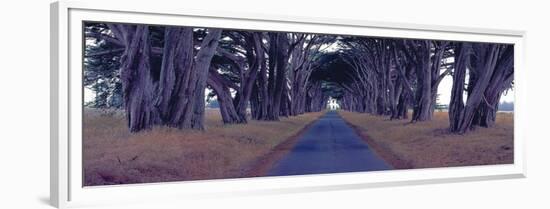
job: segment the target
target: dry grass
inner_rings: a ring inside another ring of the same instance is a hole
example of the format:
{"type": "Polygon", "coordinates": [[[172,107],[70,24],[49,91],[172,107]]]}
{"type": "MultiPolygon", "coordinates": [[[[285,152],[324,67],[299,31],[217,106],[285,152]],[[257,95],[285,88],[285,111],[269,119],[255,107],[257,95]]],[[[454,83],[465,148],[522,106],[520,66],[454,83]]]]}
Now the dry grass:
{"type": "Polygon", "coordinates": [[[400,159],[407,161],[406,163],[414,168],[422,168],[477,165],[498,164],[508,164],[513,163],[513,113],[498,113],[496,125],[490,128],[479,128],[472,132],[462,135],[450,134],[447,129],[449,125],[447,112],[436,112],[432,121],[425,122],[411,123],[403,120],[397,121],[396,120],[390,121],[384,117],[340,111],[339,114],[352,124],[358,127],[375,143],[400,159]]]}
{"type": "Polygon", "coordinates": [[[284,118],[279,122],[252,121],[244,125],[223,125],[217,109],[207,111],[207,128],[206,132],[184,130],[162,127],[157,127],[150,131],[134,134],[128,132],[123,114],[108,114],[86,109],[84,118],[83,139],[85,186],[113,184],[160,182],[190,180],[228,178],[243,177],[257,159],[266,154],[274,147],[302,129],[306,125],[319,117],[323,113],[311,113],[289,118],[284,118]]]}

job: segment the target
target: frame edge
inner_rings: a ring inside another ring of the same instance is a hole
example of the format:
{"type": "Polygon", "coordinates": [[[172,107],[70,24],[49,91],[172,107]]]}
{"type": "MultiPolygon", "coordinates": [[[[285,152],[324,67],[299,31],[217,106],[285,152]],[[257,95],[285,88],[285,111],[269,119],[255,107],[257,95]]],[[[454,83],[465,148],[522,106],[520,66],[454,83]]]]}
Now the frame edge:
{"type": "Polygon", "coordinates": [[[66,45],[69,40],[66,40],[68,28],[67,24],[68,16],[68,9],[67,4],[63,1],[57,1],[50,4],[50,202],[51,206],[58,208],[66,208],[69,201],[68,184],[68,150],[67,143],[68,139],[67,132],[67,102],[68,96],[66,90],[69,78],[65,76],[67,72],[63,71],[67,66],[65,66],[68,55],[66,45]]]}
{"type": "MultiPolygon", "coordinates": [[[[68,54],[68,49],[64,48],[69,40],[63,40],[62,38],[66,37],[68,29],[67,21],[68,19],[68,11],[73,8],[79,8],[78,4],[72,1],[57,1],[50,4],[50,201],[53,207],[65,208],[70,201],[70,196],[67,185],[68,176],[68,164],[67,159],[70,157],[67,152],[66,140],[68,140],[67,131],[67,118],[63,118],[67,109],[62,109],[66,103],[64,103],[68,97],[65,87],[69,81],[66,72],[67,62],[63,62],[68,54]]],[[[496,176],[486,179],[482,177],[471,179],[451,178],[440,181],[434,179],[426,181],[410,182],[394,182],[397,184],[381,184],[363,185],[359,188],[371,188],[393,186],[429,184],[434,183],[447,183],[471,181],[479,181],[496,179],[527,178],[525,167],[525,158],[524,156],[522,169],[519,173],[507,175],[496,176]]],[[[377,22],[349,20],[359,25],[351,24],[351,26],[380,25],[394,25],[385,27],[394,28],[410,29],[417,26],[423,30],[431,30],[424,27],[439,27],[443,29],[435,30],[436,31],[453,31],[446,29],[451,28],[455,30],[482,30],[479,28],[469,28],[457,26],[447,26],[425,25],[406,23],[377,22]]],[[[290,16],[281,19],[270,17],[270,15],[257,15],[246,13],[251,18],[243,18],[246,19],[289,22],[302,22],[316,24],[320,24],[317,22],[308,22],[306,17],[298,18],[298,21],[289,21],[290,16]]],[[[526,30],[504,30],[500,33],[509,33],[522,39],[524,45],[520,50],[524,53],[521,65],[525,69],[525,54],[526,30]]],[[[224,12],[219,15],[213,15],[210,17],[222,17],[227,14],[229,18],[236,18],[224,12]]],[[[344,20],[336,19],[328,19],[328,22],[339,22],[344,20]]],[[[201,16],[190,10],[187,15],[201,16]]],[[[205,12],[202,16],[210,16],[213,11],[205,12]]],[[[119,10],[111,10],[122,12],[134,12],[129,9],[129,11],[119,10]]],[[[326,18],[318,18],[322,21],[327,20],[326,18]]],[[[525,140],[523,143],[523,149],[525,149],[525,140]]],[[[492,32],[496,32],[489,29],[492,32]]]]}
{"type": "Polygon", "coordinates": [[[58,107],[59,109],[58,100],[58,81],[58,68],[59,64],[58,60],[59,54],[59,32],[58,34],[59,26],[58,24],[59,20],[59,15],[58,11],[59,7],[59,2],[54,2],[50,4],[50,204],[55,207],[60,207],[59,188],[59,159],[58,152],[59,154],[58,121],[58,107]]]}

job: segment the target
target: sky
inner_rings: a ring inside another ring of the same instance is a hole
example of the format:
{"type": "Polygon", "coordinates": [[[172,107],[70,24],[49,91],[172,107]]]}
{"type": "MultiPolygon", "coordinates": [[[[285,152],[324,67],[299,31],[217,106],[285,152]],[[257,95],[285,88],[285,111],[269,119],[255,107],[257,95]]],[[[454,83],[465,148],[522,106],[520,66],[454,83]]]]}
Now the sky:
{"type": "MultiPolygon", "coordinates": [[[[441,82],[438,88],[438,94],[440,94],[438,103],[442,104],[449,104],[451,95],[452,81],[452,77],[448,74],[441,82]]],[[[514,92],[513,90],[509,90],[509,91],[504,93],[501,97],[500,102],[513,102],[514,100],[514,92]]],[[[466,96],[463,98],[466,99],[466,96]]]]}

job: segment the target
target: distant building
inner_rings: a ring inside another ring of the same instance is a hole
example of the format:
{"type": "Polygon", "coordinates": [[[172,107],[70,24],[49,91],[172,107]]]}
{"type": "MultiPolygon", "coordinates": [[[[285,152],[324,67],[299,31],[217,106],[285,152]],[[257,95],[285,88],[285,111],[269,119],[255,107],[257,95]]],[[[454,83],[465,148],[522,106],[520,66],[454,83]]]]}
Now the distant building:
{"type": "Polygon", "coordinates": [[[331,97],[330,97],[327,104],[327,109],[331,110],[335,110],[340,109],[340,105],[338,104],[337,100],[331,97]]]}
{"type": "Polygon", "coordinates": [[[514,102],[508,102],[504,101],[500,103],[499,102],[498,111],[501,112],[513,112],[514,110],[514,102]]]}
{"type": "Polygon", "coordinates": [[[436,104],[435,106],[435,110],[437,110],[441,112],[442,111],[448,111],[449,108],[448,105],[444,104],[436,104]]]}

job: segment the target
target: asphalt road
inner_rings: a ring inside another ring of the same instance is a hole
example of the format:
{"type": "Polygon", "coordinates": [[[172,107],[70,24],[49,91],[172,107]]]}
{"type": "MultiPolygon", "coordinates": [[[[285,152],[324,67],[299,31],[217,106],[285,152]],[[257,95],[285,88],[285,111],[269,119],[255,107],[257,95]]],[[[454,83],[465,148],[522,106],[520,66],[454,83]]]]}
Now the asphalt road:
{"type": "Polygon", "coordinates": [[[273,167],[267,174],[270,176],[313,174],[366,171],[387,170],[392,168],[375,154],[354,130],[335,112],[328,112],[315,122],[309,128],[297,142],[294,148],[273,167]]]}

